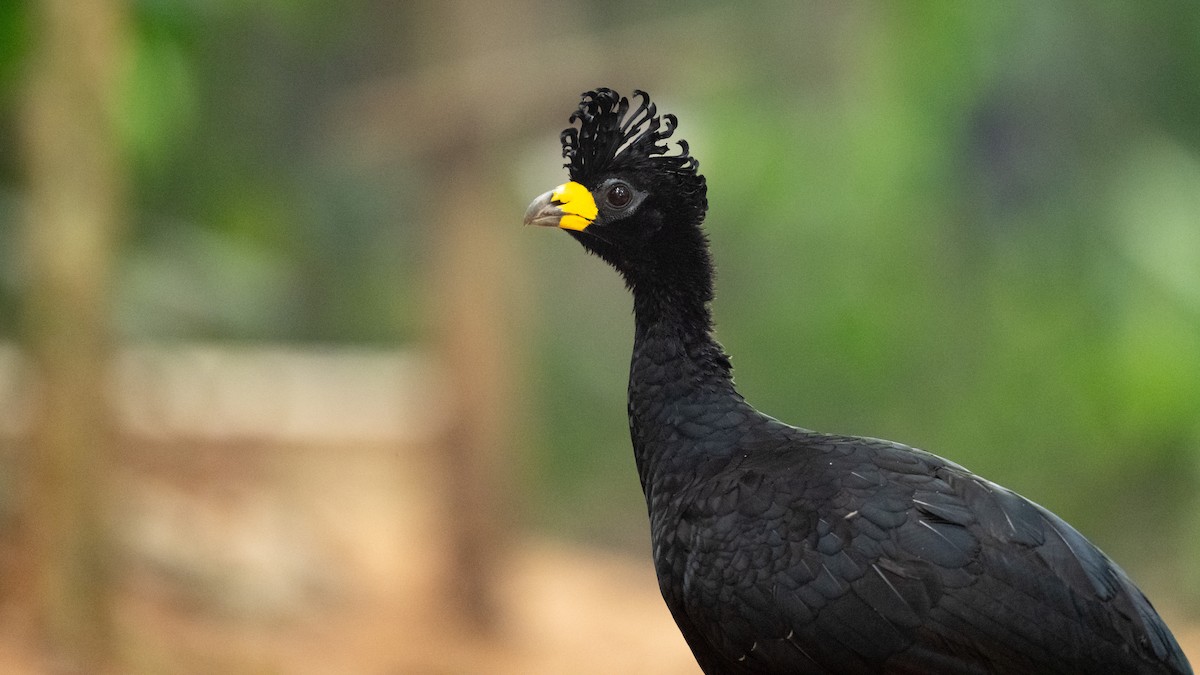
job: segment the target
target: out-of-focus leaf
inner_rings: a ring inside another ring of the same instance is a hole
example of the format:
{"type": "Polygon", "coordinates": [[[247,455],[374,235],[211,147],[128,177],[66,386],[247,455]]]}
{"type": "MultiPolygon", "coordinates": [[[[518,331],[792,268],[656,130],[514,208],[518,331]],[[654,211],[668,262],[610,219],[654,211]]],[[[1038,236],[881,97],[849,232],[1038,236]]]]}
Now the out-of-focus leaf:
{"type": "Polygon", "coordinates": [[[141,163],[161,167],[166,157],[177,148],[180,140],[188,133],[199,112],[193,70],[195,66],[177,40],[169,33],[150,26],[137,33],[130,53],[131,63],[125,81],[125,90],[120,102],[120,113],[117,117],[118,131],[129,154],[141,163]]]}

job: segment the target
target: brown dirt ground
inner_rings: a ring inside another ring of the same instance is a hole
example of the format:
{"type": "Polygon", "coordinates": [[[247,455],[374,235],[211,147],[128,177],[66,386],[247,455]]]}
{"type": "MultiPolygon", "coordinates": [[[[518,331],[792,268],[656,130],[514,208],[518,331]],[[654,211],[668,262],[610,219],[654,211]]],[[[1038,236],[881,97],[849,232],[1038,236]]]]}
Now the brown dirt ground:
{"type": "MultiPolygon", "coordinates": [[[[120,650],[126,665],[117,672],[178,674],[237,673],[283,673],[300,675],[338,673],[406,675],[650,673],[692,675],[699,672],[659,596],[650,566],[626,556],[538,541],[517,552],[501,580],[499,615],[490,636],[475,635],[448,617],[427,594],[343,598],[329,605],[277,623],[215,618],[148,588],[131,589],[119,598],[117,616],[120,650]]],[[[12,610],[0,616],[0,673],[38,675],[57,671],[38,659],[25,639],[30,632],[12,610]]]]}

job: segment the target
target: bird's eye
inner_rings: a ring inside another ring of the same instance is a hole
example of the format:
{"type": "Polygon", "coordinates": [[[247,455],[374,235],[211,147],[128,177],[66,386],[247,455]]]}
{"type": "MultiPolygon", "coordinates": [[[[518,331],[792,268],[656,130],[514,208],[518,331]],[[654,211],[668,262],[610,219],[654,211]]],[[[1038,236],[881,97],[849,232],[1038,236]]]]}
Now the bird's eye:
{"type": "Polygon", "coordinates": [[[622,183],[618,183],[609,187],[605,194],[605,201],[610,207],[618,209],[625,207],[632,201],[632,191],[628,186],[622,183]]]}

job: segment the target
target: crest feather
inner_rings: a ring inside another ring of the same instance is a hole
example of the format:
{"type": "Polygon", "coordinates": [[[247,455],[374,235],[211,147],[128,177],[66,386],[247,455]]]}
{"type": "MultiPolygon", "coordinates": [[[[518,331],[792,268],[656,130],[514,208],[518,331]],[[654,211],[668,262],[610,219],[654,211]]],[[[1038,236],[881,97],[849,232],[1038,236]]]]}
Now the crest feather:
{"type": "Polygon", "coordinates": [[[657,168],[682,176],[698,176],[698,161],[690,156],[686,141],[678,141],[680,154],[668,155],[668,140],[677,128],[677,118],[671,114],[658,116],[655,105],[644,91],[634,90],[634,97],[641,100],[633,111],[629,100],[607,87],[583,93],[578,109],[571,115],[570,122],[580,124],[566,129],[561,134],[563,153],[571,179],[578,182],[585,182],[603,172],[653,163],[657,168]]]}

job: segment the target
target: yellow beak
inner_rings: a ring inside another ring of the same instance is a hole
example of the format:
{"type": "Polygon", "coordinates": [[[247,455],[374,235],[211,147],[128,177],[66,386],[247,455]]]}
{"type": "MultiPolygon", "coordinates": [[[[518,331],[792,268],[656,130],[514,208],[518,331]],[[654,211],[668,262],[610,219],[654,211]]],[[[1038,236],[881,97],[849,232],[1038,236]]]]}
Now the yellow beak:
{"type": "Polygon", "coordinates": [[[528,207],[524,219],[524,225],[552,226],[571,230],[582,231],[596,219],[598,212],[594,199],[588,190],[582,185],[572,181],[563,184],[535,199],[528,207]]]}

